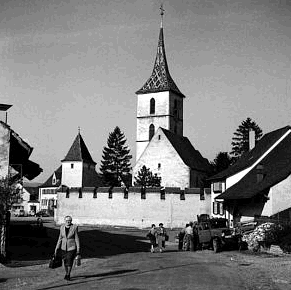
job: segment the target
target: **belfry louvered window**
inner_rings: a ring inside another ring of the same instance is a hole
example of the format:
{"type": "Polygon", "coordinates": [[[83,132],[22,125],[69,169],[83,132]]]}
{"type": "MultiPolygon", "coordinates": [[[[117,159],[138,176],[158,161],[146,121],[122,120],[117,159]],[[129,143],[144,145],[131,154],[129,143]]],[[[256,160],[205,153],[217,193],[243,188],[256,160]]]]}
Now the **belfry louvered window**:
{"type": "Polygon", "coordinates": [[[154,135],[155,131],[155,127],[152,123],[149,127],[149,140],[151,140],[154,135]]]}
{"type": "Polygon", "coordinates": [[[152,98],[150,100],[150,114],[155,114],[155,100],[156,99],[152,98]]]}

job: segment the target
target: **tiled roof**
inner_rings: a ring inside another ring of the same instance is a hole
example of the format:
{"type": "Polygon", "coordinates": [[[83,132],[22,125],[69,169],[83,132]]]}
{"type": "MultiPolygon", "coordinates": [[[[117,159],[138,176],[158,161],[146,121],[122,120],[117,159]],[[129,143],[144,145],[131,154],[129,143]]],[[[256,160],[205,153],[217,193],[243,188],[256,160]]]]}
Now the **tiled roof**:
{"type": "Polygon", "coordinates": [[[79,132],[66,156],[62,161],[84,161],[84,162],[96,164],[93,160],[82,137],[80,133],[79,132]]]}
{"type": "Polygon", "coordinates": [[[225,170],[209,178],[209,180],[219,180],[224,179],[233,175],[247,168],[253,164],[255,162],[279,139],[291,128],[290,126],[286,126],[284,127],[268,133],[264,135],[261,139],[251,151],[245,153],[236,163],[225,170]]]}
{"type": "Polygon", "coordinates": [[[167,62],[165,50],[163,31],[162,26],[160,29],[159,38],[156,57],[153,70],[151,75],[142,88],[137,91],[136,94],[142,94],[159,92],[166,91],[172,91],[183,97],[185,97],[180,91],[170,75],[167,62]]]}
{"type": "Polygon", "coordinates": [[[62,166],[58,166],[60,167],[55,171],[53,173],[40,187],[42,188],[47,187],[56,187],[60,186],[61,182],[62,168],[62,166]],[[57,180],[56,184],[53,185],[52,181],[53,179],[53,175],[56,174],[56,178],[57,180]]]}
{"type": "MultiPolygon", "coordinates": [[[[247,199],[251,198],[260,193],[261,193],[280,182],[286,178],[291,174],[291,134],[289,134],[262,160],[258,163],[263,166],[262,173],[264,177],[261,181],[257,182],[257,167],[255,167],[238,182],[228,189],[223,193],[216,198],[223,199],[247,199]]],[[[275,135],[279,130],[275,131],[275,135]]],[[[289,127],[285,127],[281,129],[288,128],[289,127]]],[[[263,138],[258,144],[262,142],[263,138]]]]}
{"type": "Polygon", "coordinates": [[[191,168],[194,169],[205,172],[209,172],[211,168],[209,163],[207,159],[203,157],[202,156],[199,151],[194,148],[190,142],[187,137],[179,136],[181,135],[174,134],[168,130],[161,128],[161,130],[162,130],[185,164],[191,168]]]}

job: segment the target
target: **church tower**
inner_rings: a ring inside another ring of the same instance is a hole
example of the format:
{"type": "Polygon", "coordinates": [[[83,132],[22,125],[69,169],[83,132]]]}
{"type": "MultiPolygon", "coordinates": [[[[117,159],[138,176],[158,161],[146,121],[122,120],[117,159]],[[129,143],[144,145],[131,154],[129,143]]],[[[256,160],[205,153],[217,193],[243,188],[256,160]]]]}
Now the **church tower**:
{"type": "Polygon", "coordinates": [[[161,127],[168,130],[173,133],[183,137],[183,100],[185,97],[180,91],[170,75],[167,62],[164,43],[163,20],[164,11],[161,4],[161,23],[156,57],[153,70],[151,76],[142,87],[136,92],[137,96],[137,126],[136,149],[136,161],[138,160],[158,128],[161,127]]]}

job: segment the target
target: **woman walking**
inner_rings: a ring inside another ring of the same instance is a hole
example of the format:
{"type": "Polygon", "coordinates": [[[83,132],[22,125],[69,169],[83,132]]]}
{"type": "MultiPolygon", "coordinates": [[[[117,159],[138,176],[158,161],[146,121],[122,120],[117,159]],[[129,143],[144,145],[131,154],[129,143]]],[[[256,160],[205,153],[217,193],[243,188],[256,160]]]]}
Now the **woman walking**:
{"type": "Polygon", "coordinates": [[[163,226],[163,223],[161,223],[160,222],[159,227],[157,230],[157,240],[159,251],[162,252],[165,250],[165,243],[167,234],[166,230],[163,226]]]}
{"type": "Polygon", "coordinates": [[[55,249],[55,255],[57,255],[57,251],[61,248],[62,256],[62,257],[64,261],[65,275],[64,279],[69,281],[70,279],[71,270],[76,256],[80,255],[80,245],[78,233],[78,229],[77,225],[72,224],[72,217],[70,216],[66,216],[65,219],[65,224],[63,224],[60,228],[60,232],[58,240],[55,249]]]}
{"type": "Polygon", "coordinates": [[[151,252],[154,253],[155,251],[156,245],[157,247],[156,242],[157,232],[155,224],[152,224],[151,228],[148,233],[147,236],[149,238],[151,245],[151,252]]]}

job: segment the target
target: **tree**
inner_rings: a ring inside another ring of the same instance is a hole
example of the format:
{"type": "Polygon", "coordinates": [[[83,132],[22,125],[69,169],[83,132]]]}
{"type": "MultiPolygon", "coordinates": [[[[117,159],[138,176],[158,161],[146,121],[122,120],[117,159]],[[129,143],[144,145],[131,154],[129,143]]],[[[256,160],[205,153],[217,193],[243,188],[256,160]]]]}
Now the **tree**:
{"type": "Polygon", "coordinates": [[[143,165],[141,169],[138,172],[136,178],[135,176],[135,181],[134,185],[136,186],[149,187],[160,187],[161,185],[161,177],[158,177],[157,174],[154,174],[150,171],[151,170],[144,165],[143,165]]]}
{"type": "Polygon", "coordinates": [[[263,133],[260,127],[253,121],[248,117],[247,119],[240,124],[238,128],[234,134],[231,145],[232,145],[232,150],[230,154],[233,159],[234,162],[238,160],[242,155],[244,153],[249,151],[249,131],[252,130],[255,132],[255,143],[262,137],[263,133]]]}
{"type": "Polygon", "coordinates": [[[213,169],[213,173],[215,174],[220,172],[228,168],[232,163],[232,159],[228,153],[226,152],[220,152],[216,155],[215,159],[211,163],[213,169]]]}
{"type": "Polygon", "coordinates": [[[107,140],[107,147],[103,147],[103,152],[100,170],[101,171],[103,180],[106,185],[111,186],[119,186],[123,183],[128,186],[126,180],[128,180],[129,173],[131,169],[130,160],[133,156],[129,154],[131,152],[125,144],[126,142],[125,136],[123,132],[122,133],[120,129],[117,125],[113,132],[109,133],[109,136],[107,140]]]}

